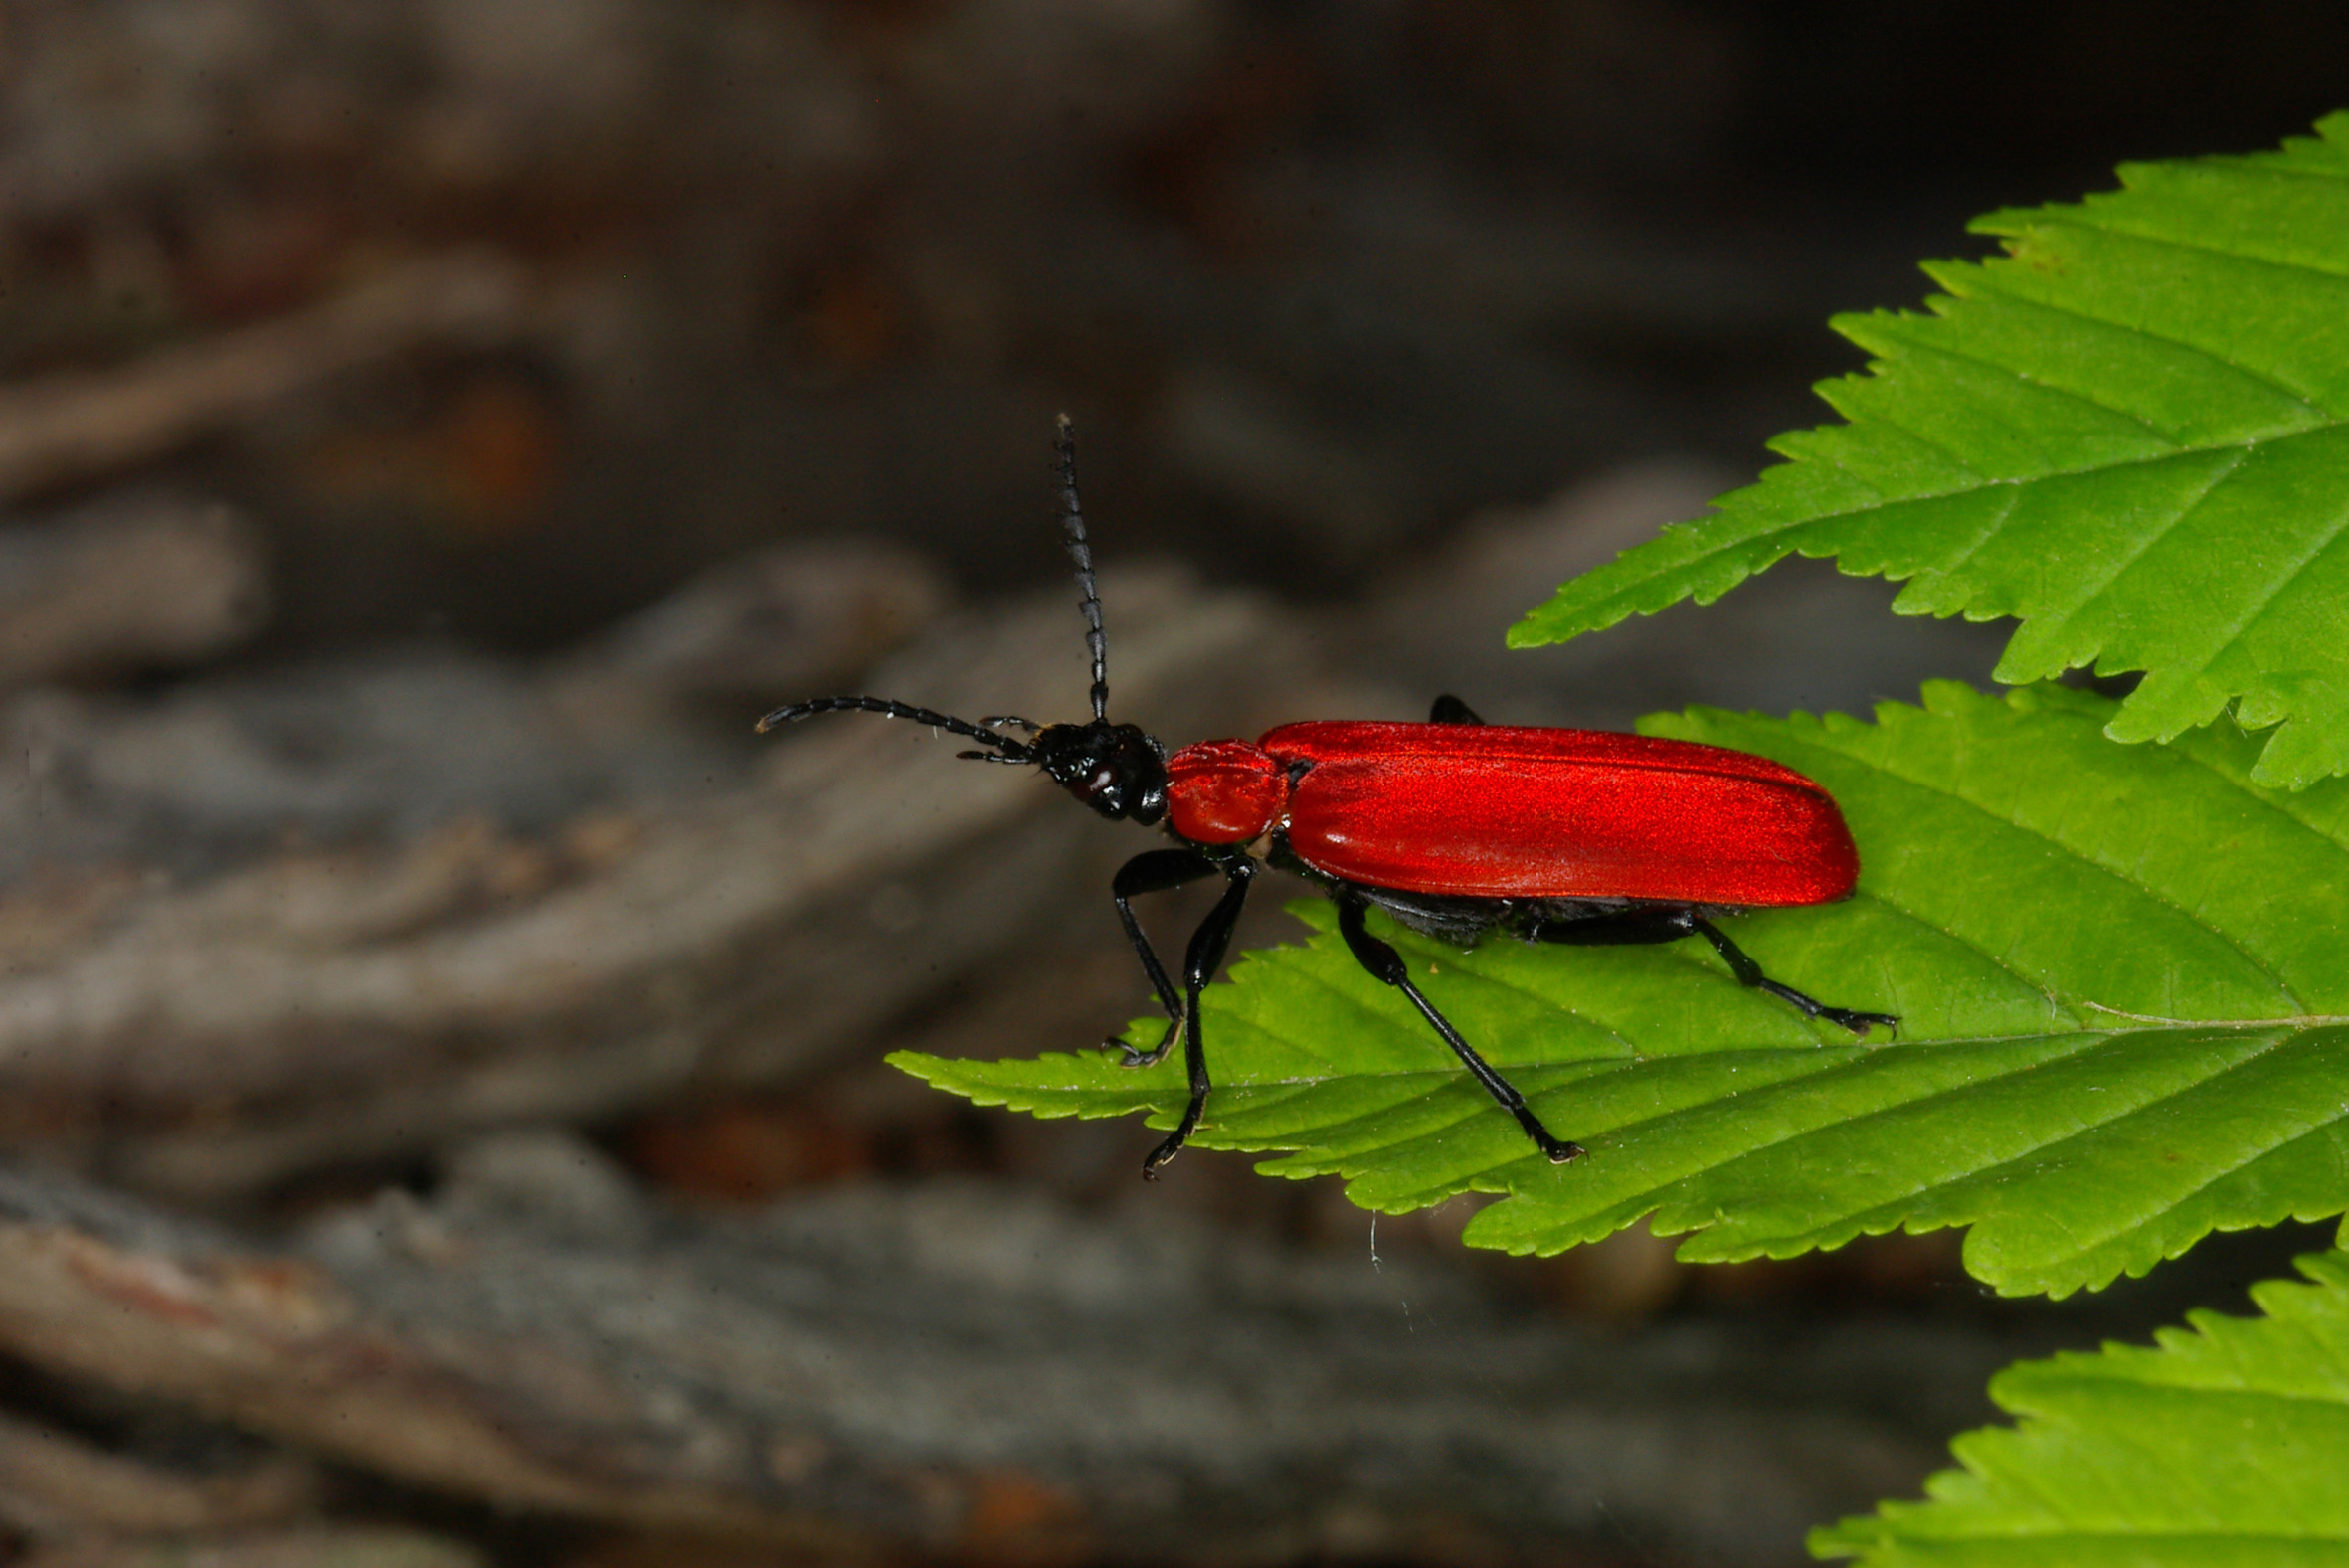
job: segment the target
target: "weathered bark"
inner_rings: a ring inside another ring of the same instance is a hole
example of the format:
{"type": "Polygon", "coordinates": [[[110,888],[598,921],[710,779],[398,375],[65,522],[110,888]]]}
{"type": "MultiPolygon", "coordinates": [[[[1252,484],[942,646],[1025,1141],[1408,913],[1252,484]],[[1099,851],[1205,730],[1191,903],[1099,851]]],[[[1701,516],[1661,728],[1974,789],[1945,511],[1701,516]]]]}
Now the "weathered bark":
{"type": "Polygon", "coordinates": [[[485,1568],[485,1556],[469,1545],[404,1529],[346,1525],[166,1540],[128,1540],[89,1539],[38,1548],[16,1560],[18,1568],[485,1568]]]}
{"type": "MultiPolygon", "coordinates": [[[[1034,923],[1103,904],[1108,863],[1136,848],[1025,770],[967,767],[919,727],[848,716],[755,742],[748,703],[721,737],[682,724],[647,720],[646,685],[704,678],[621,642],[536,677],[449,659],[183,692],[157,708],[20,703],[19,729],[46,723],[19,844],[82,853],[83,864],[20,878],[0,896],[0,1099],[9,1132],[102,1164],[139,1186],[219,1197],[312,1165],[400,1152],[497,1122],[603,1117],[690,1086],[773,1082],[855,1049],[870,1031],[1015,947],[1034,923]],[[298,720],[307,755],[271,752],[287,714],[298,720]],[[307,821],[329,847],[287,845],[285,823],[307,821]]],[[[1181,738],[1283,692],[1278,634],[1256,601],[1202,594],[1171,575],[1127,571],[1109,593],[1117,704],[1181,738]]],[[[1084,706],[1083,644],[1068,594],[1056,591],[1020,608],[949,624],[871,676],[873,689],[968,713],[1077,714],[1084,706]]]]}
{"type": "Polygon", "coordinates": [[[1974,1332],[1847,1322],[1772,1335],[1700,1321],[1612,1340],[1500,1307],[1462,1279],[1360,1254],[1302,1260],[1192,1226],[1147,1204],[1104,1219],[987,1184],[843,1188],[738,1221],[688,1221],[653,1209],[585,1145],[556,1137],[510,1137],[475,1146],[430,1205],[397,1195],[324,1222],[291,1251],[265,1250],[49,1175],[0,1176],[0,1347],[54,1370],[159,1398],[384,1475],[487,1502],[663,1529],[722,1529],[846,1551],[892,1545],[1111,1561],[1275,1561],[1323,1553],[1456,1558],[1473,1541],[1497,1561],[1547,1559],[1576,1544],[1737,1562],[1792,1561],[1803,1527],[1913,1484],[1939,1454],[1935,1434],[1871,1410],[1883,1385],[1906,1382],[1924,1410],[1966,1397],[2009,1350],[1974,1332]]]}
{"type": "Polygon", "coordinates": [[[473,249],[391,267],[347,292],[304,310],[152,354],[118,369],[76,371],[0,389],[0,497],[145,462],[232,421],[251,417],[323,382],[425,345],[479,349],[507,341],[522,328],[527,296],[519,269],[493,253],[473,249]]]}
{"type": "Polygon", "coordinates": [[[0,692],[59,677],[90,677],[194,661],[232,645],[258,628],[267,611],[267,586],[258,543],[249,527],[225,506],[201,504],[163,493],[116,494],[39,527],[0,530],[0,692]]]}
{"type": "Polygon", "coordinates": [[[63,1431],[0,1415],[0,1522],[35,1537],[69,1537],[86,1534],[193,1533],[275,1523],[308,1515],[320,1501],[316,1467],[292,1456],[274,1455],[232,1469],[202,1475],[100,1448],[63,1431]]]}

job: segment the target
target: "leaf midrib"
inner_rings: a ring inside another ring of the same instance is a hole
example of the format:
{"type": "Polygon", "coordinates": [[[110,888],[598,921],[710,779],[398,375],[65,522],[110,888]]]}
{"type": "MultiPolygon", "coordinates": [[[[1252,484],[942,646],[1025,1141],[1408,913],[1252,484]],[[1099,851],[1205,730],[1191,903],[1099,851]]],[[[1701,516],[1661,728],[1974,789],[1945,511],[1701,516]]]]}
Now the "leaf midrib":
{"type": "MultiPolygon", "coordinates": [[[[2349,1026],[2349,1015],[2291,1014],[2264,1018],[2151,1020],[2142,1028],[2051,1030],[1940,1036],[1858,1047],[1819,1043],[1779,1047],[1739,1045],[1701,1048],[1664,1055],[1608,1056],[1511,1065],[1511,1074],[1546,1073],[1585,1068],[1626,1072],[1659,1062],[1685,1063],[1738,1055],[1774,1058],[1814,1051],[1861,1050],[1872,1054],[1899,1050],[1932,1050],[2008,1044],[2036,1039],[2071,1042],[2089,1037],[2107,1043],[2147,1034],[2198,1031],[2237,1033],[2263,1029],[2290,1033],[2308,1029],[2349,1026]]],[[[1275,1077],[1215,1080],[1215,1090],[1247,1091],[1315,1087],[1354,1080],[1388,1082],[1422,1077],[1444,1083],[1471,1081],[1455,1063],[1428,1066],[1332,1071],[1325,1077],[1290,1075],[1275,1077]]],[[[1108,1094],[1079,1085],[1047,1092],[1072,1095],[1108,1094]]],[[[1171,1079],[1161,1088],[1177,1099],[1184,1093],[1181,1083],[1171,1079]]],[[[1252,1019],[1247,1026],[1277,1040],[1286,1040],[1252,1019]]]]}
{"type": "MultiPolygon", "coordinates": [[[[2059,633],[2107,594],[2115,584],[2188,521],[2231,478],[2241,472],[2251,457],[2251,447],[2240,448],[2232,462],[2215,469],[2194,493],[2168,509],[2168,515],[2154,528],[2141,530],[2127,551],[2117,553],[2100,578],[2085,573],[2073,585],[2070,606],[2031,616],[2034,634],[2041,642],[2053,642],[2059,633]]],[[[2280,585],[2259,602],[2262,607],[2272,602],[2280,585]]],[[[2110,642],[2108,635],[2098,641],[2110,642]]]]}
{"type": "Polygon", "coordinates": [[[2057,210],[2006,237],[2019,239],[2036,230],[2072,227],[2184,252],[2299,272],[2335,281],[2349,280],[2349,269],[2335,270],[2300,261],[2285,261],[2183,238],[2176,235],[2110,222],[2111,207],[2081,204],[2057,210]]]}
{"type": "MultiPolygon", "coordinates": [[[[2029,386],[2034,391],[2052,395],[2140,427],[2169,446],[2168,456],[2187,446],[2184,437],[2157,425],[2145,417],[2103,401],[2078,389],[2053,382],[2036,373],[1974,353],[1927,341],[1899,340],[1903,354],[1918,358],[1939,358],[1987,370],[2029,386]]],[[[1972,471],[1975,466],[1952,451],[1951,457],[1959,466],[1972,471]]],[[[1945,320],[1949,319],[1909,316],[1900,319],[1912,321],[1945,320]]],[[[2027,304],[2039,303],[2021,296],[2000,295],[2027,304]]],[[[2076,311],[2066,311],[2080,320],[2096,319],[2076,311]]],[[[2157,334],[2140,333],[2161,342],[2157,334]]],[[[1895,426],[1913,437],[1916,433],[1895,426]]],[[[1881,420],[1883,416],[1872,413],[1868,418],[1881,420]]]]}
{"type": "MultiPolygon", "coordinates": [[[[1762,476],[1810,464],[1824,464],[1877,491],[1878,498],[1861,505],[1808,511],[1798,520],[1733,535],[1686,557],[1658,564],[1569,613],[1569,618],[1606,605],[1662,577],[1688,575],[1704,563],[1720,559],[1758,543],[1785,542],[1785,550],[1799,549],[1789,538],[1828,523],[1857,518],[1895,506],[1962,499],[2003,488],[2018,495],[2029,486],[2233,451],[2248,454],[2288,440],[2337,431],[2349,423],[2344,417],[2328,415],[2320,422],[2233,440],[2181,444],[2171,451],[2013,476],[1986,478],[1975,484],[1890,495],[1856,474],[1839,460],[1811,455],[1795,457],[1768,470],[1762,476]]],[[[1692,531],[1754,517],[1753,485],[1724,499],[1714,514],[1670,526],[1692,531]]],[[[1928,565],[1907,573],[1886,571],[1881,575],[1897,582],[1928,571],[1944,577],[1963,559],[1948,566],[1928,565]]],[[[1876,414],[1868,414],[1841,427],[1850,431],[1872,423],[1894,431],[1901,428],[1876,414]]],[[[2003,526],[2004,518],[1973,545],[1976,551],[2003,526]]]]}
{"type": "MultiPolygon", "coordinates": [[[[2272,443],[2339,428],[2348,421],[2334,419],[2323,425],[2303,425],[2276,435],[2184,446],[2169,452],[2016,476],[1988,478],[1975,485],[1896,494],[1880,492],[1880,499],[1858,506],[1807,511],[1801,519],[1739,534],[1689,556],[1653,566],[1644,575],[1611,589],[1588,609],[1618,598],[1659,577],[1686,575],[1701,563],[1720,558],[1756,543],[1778,541],[1829,522],[1857,518],[1894,506],[1960,499],[2000,489],[2019,492],[2031,485],[2241,449],[2248,451],[2265,443],[2272,443]]],[[[1715,514],[1668,526],[1694,531],[1715,524],[1751,519],[1753,504],[1740,498],[1752,495],[1755,486],[1723,498],[1715,514]]],[[[1861,483],[1869,483],[1840,462],[1807,455],[1790,459],[1765,471],[1762,477],[1821,461],[1861,483]]],[[[1874,414],[1846,423],[1845,430],[1869,423],[1898,429],[1874,414]]],[[[1886,571],[1880,575],[1898,582],[1917,574],[1886,571]]],[[[1918,568],[1945,574],[1943,567],[1918,568]]]]}

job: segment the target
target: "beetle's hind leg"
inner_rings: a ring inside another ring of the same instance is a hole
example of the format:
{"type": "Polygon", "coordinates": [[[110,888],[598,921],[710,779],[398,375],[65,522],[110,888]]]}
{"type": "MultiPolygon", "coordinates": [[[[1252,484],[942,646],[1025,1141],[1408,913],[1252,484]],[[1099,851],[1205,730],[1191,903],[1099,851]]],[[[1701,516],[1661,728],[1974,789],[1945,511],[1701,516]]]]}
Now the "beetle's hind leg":
{"type": "Polygon", "coordinates": [[[1865,1035],[1873,1025],[1897,1026],[1897,1015],[1854,1010],[1827,1005],[1792,987],[1768,977],[1758,964],[1711,922],[1692,914],[1690,920],[1693,930],[1704,937],[1724,959],[1741,984],[1763,990],[1789,1003],[1808,1017],[1824,1019],[1848,1029],[1856,1035],[1865,1035]]]}
{"type": "Polygon", "coordinates": [[[1778,997],[1808,1017],[1825,1019],[1862,1036],[1874,1025],[1897,1026],[1897,1015],[1833,1007],[1771,977],[1725,934],[1690,906],[1645,906],[1591,914],[1565,920],[1523,919],[1515,928],[1528,941],[1576,946],[1639,945],[1669,942],[1693,935],[1702,936],[1719,954],[1740,983],[1778,997]]]}
{"type": "Polygon", "coordinates": [[[1409,979],[1406,964],[1393,947],[1368,933],[1364,923],[1366,902],[1355,893],[1337,895],[1341,933],[1355,958],[1375,979],[1401,990],[1494,1100],[1512,1114],[1541,1153],[1554,1163],[1562,1163],[1585,1152],[1578,1144],[1554,1137],[1530,1108],[1519,1091],[1481,1057],[1409,979]]]}

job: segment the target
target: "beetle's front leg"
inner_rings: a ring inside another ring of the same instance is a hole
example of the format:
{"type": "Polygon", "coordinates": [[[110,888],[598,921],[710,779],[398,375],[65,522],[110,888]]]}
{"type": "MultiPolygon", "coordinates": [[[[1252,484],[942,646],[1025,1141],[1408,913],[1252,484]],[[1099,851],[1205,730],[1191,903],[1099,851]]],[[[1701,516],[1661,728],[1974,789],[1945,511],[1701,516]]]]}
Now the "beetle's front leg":
{"type": "Polygon", "coordinates": [[[1130,900],[1143,894],[1168,891],[1216,872],[1216,862],[1194,848],[1149,850],[1128,861],[1113,878],[1113,899],[1126,935],[1171,1021],[1158,1046],[1144,1053],[1115,1034],[1104,1041],[1105,1048],[1118,1048],[1124,1053],[1121,1065],[1131,1068],[1149,1067],[1164,1059],[1182,1027],[1186,1009],[1182,993],[1174,986],[1132,909],[1130,900]]]}
{"type": "Polygon", "coordinates": [[[1253,860],[1241,854],[1219,866],[1228,879],[1226,892],[1193,934],[1185,959],[1183,1011],[1180,1020],[1184,1027],[1189,1099],[1176,1129],[1145,1159],[1142,1175],[1155,1181],[1157,1170],[1178,1152],[1196,1128],[1211,1087],[1205,1060],[1199,1005],[1201,992],[1223,960],[1257,867],[1253,860]]]}

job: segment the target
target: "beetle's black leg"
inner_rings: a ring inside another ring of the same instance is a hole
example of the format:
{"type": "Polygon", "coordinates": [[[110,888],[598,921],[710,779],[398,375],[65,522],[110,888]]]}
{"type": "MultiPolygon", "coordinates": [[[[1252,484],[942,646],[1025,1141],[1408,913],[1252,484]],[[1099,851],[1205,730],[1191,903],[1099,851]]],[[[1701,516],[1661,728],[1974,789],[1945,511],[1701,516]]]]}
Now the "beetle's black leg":
{"type": "Polygon", "coordinates": [[[1170,890],[1213,873],[1217,863],[1194,849],[1169,849],[1146,851],[1126,863],[1113,878],[1113,900],[1127,936],[1170,1020],[1161,1042],[1147,1053],[1137,1049],[1119,1036],[1111,1036],[1104,1044],[1124,1051],[1122,1065],[1133,1069],[1154,1065],[1165,1057],[1181,1029],[1186,1010],[1182,996],[1170,979],[1132,909],[1130,900],[1139,895],[1170,890]]]}
{"type": "Polygon", "coordinates": [[[1691,915],[1690,923],[1695,932],[1705,937],[1729,965],[1739,982],[1747,986],[1762,989],[1788,1002],[1808,1017],[1823,1018],[1862,1036],[1874,1025],[1897,1026],[1897,1015],[1852,1010],[1826,1005],[1798,990],[1767,977],[1755,961],[1708,920],[1691,915]]]}
{"type": "Polygon", "coordinates": [[[1528,940],[1560,945],[1592,946],[1656,944],[1702,934],[1728,964],[1738,981],[1781,998],[1809,1017],[1822,1018],[1862,1035],[1873,1025],[1897,1026],[1897,1016],[1831,1007],[1787,985],[1769,978],[1755,961],[1718,929],[1688,906],[1646,906],[1562,920],[1524,919],[1513,928],[1528,940]]]}
{"type": "Polygon", "coordinates": [[[1554,1163],[1562,1163],[1584,1153],[1578,1144],[1554,1137],[1531,1110],[1518,1090],[1490,1066],[1409,980],[1406,964],[1394,948],[1369,934],[1364,924],[1366,905],[1358,896],[1338,895],[1341,933],[1357,960],[1374,977],[1401,990],[1494,1099],[1513,1115],[1538,1149],[1554,1163]]]}
{"type": "Polygon", "coordinates": [[[1157,1170],[1175,1155],[1195,1131],[1211,1087],[1206,1065],[1199,1007],[1200,994],[1222,961],[1257,868],[1253,859],[1237,855],[1220,867],[1228,879],[1227,891],[1196,930],[1189,945],[1184,967],[1185,991],[1183,1014],[1189,1101],[1176,1129],[1144,1160],[1144,1179],[1156,1179],[1157,1170]]]}
{"type": "Polygon", "coordinates": [[[1485,721],[1457,696],[1447,693],[1436,698],[1433,704],[1429,722],[1435,724],[1483,725],[1485,721]]]}

